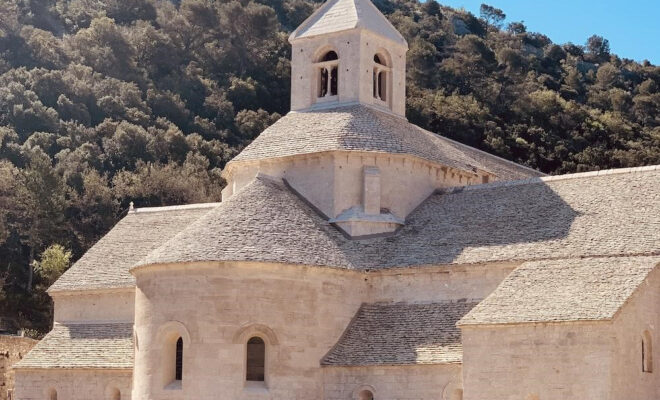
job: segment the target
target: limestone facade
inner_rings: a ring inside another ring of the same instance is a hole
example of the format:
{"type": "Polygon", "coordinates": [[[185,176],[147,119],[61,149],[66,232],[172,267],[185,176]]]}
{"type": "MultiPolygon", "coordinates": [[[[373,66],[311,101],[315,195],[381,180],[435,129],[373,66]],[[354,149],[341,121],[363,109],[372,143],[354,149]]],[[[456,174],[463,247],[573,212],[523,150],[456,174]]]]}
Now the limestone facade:
{"type": "Polygon", "coordinates": [[[118,400],[131,399],[132,376],[130,371],[118,371],[93,369],[57,370],[20,370],[20,382],[15,389],[15,399],[26,400],[49,400],[56,399],[79,400],[101,399],[106,400],[118,400]]]}
{"type": "Polygon", "coordinates": [[[660,276],[660,166],[551,177],[452,141],[412,125],[405,118],[405,41],[369,0],[328,0],[292,34],[292,111],[267,129],[224,168],[227,183],[221,203],[133,209],[48,290],[55,303],[54,329],[16,366],[15,399],[256,400],[513,400],[620,400],[656,398],[660,393],[657,376],[660,276]]]}

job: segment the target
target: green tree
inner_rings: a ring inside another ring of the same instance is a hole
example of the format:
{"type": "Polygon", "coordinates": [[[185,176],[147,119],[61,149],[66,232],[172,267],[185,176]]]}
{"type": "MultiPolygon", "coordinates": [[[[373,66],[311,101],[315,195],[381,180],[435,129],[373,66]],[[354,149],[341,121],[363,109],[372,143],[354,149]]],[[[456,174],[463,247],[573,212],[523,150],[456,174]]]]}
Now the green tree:
{"type": "Polygon", "coordinates": [[[55,282],[70,266],[72,258],[72,253],[59,244],[53,244],[46,248],[42,253],[39,259],[34,261],[34,271],[40,278],[45,285],[48,286],[55,282]]]}

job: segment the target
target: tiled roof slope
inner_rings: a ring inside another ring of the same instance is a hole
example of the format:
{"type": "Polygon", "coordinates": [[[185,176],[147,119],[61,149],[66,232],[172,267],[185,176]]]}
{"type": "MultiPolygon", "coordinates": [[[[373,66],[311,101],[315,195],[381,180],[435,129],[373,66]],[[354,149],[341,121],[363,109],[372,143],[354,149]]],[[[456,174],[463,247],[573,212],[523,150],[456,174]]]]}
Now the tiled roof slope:
{"type": "Polygon", "coordinates": [[[267,129],[230,162],[230,164],[242,161],[272,158],[331,151],[349,150],[398,154],[407,154],[462,170],[472,172],[476,168],[496,174],[502,180],[512,180],[543,176],[540,172],[522,166],[447,139],[422,129],[401,118],[361,105],[354,105],[325,110],[289,113],[267,129]]]}
{"type": "Polygon", "coordinates": [[[141,209],[131,212],[89,250],[67,271],[50,287],[49,291],[100,289],[132,287],[136,284],[134,278],[128,271],[131,266],[191,223],[206,214],[214,204],[206,205],[175,207],[169,208],[165,207],[153,210],[141,209]]]}
{"type": "Polygon", "coordinates": [[[257,177],[253,182],[232,196],[211,212],[204,218],[197,221],[157,249],[138,264],[196,261],[260,261],[329,266],[349,266],[350,262],[340,246],[345,243],[340,234],[285,187],[282,181],[276,181],[266,177],[257,177]]]}
{"type": "Polygon", "coordinates": [[[51,331],[19,362],[12,368],[21,369],[64,368],[132,369],[133,365],[133,323],[63,324],[56,323],[51,331]]]}
{"type": "Polygon", "coordinates": [[[475,302],[458,301],[427,304],[406,304],[402,303],[388,304],[377,303],[363,305],[338,342],[320,363],[327,366],[353,366],[456,363],[462,362],[462,353],[461,334],[455,323],[475,306],[475,302]]]}
{"type": "Polygon", "coordinates": [[[370,0],[329,0],[324,4],[295,30],[290,36],[290,40],[293,40],[344,31],[357,28],[363,28],[398,43],[406,45],[406,41],[403,37],[374,5],[370,0]]]}
{"type": "Polygon", "coordinates": [[[525,263],[510,274],[491,295],[478,305],[460,321],[458,325],[496,324],[601,320],[610,320],[648,275],[660,262],[660,257],[609,257],[601,258],[543,261],[538,261],[525,263]]]}
{"type": "Polygon", "coordinates": [[[433,195],[408,216],[405,226],[392,237],[349,241],[280,183],[266,178],[258,178],[211,212],[207,217],[191,225],[151,254],[138,264],[202,261],[256,261],[325,266],[354,269],[374,269],[411,266],[538,260],[545,259],[632,255],[660,255],[660,170],[628,171],[609,174],[532,180],[503,184],[499,183],[470,187],[450,193],[433,195]]]}

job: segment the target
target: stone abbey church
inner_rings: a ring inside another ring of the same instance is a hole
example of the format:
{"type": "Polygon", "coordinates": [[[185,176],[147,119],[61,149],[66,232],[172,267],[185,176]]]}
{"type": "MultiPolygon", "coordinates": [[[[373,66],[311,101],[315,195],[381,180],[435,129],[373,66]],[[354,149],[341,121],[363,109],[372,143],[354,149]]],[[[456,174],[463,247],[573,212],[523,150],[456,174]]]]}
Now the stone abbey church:
{"type": "Polygon", "coordinates": [[[292,109],[227,165],[223,173],[228,183],[221,203],[133,209],[48,290],[55,303],[54,329],[15,367],[15,400],[524,400],[647,400],[660,398],[660,166],[550,177],[439,136],[408,123],[405,116],[406,41],[369,0],[329,0],[292,34],[292,109]]]}

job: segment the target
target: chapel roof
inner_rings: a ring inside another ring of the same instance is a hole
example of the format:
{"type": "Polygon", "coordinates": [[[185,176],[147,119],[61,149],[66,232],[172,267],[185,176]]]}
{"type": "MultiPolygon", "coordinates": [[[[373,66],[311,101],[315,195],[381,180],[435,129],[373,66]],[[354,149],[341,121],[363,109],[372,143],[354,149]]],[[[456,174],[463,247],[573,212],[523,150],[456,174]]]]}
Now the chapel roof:
{"type": "Polygon", "coordinates": [[[241,162],[334,151],[358,151],[393,154],[405,154],[418,157],[425,160],[472,173],[478,169],[497,175],[499,180],[512,180],[543,176],[541,172],[523,166],[459,143],[422,129],[402,118],[364,105],[351,105],[328,109],[289,113],[264,131],[249,145],[229,163],[229,167],[241,162]]]}
{"type": "Polygon", "coordinates": [[[296,29],[290,36],[291,41],[355,29],[362,29],[367,30],[400,44],[407,46],[406,40],[377,8],[368,0],[328,0],[296,29]]]}
{"type": "Polygon", "coordinates": [[[524,263],[510,274],[491,294],[458,322],[462,326],[470,325],[582,321],[611,320],[656,266],[660,264],[660,256],[653,257],[607,257],[583,259],[569,259],[536,261],[524,263]]]}
{"type": "Polygon", "coordinates": [[[128,271],[130,267],[191,223],[205,214],[217,203],[195,205],[138,209],[129,213],[121,220],[50,287],[49,291],[101,289],[135,287],[135,279],[128,271]]]}
{"type": "Polygon", "coordinates": [[[471,186],[434,194],[409,215],[403,228],[391,236],[354,241],[344,236],[281,181],[261,176],[207,214],[205,218],[195,221],[136,265],[206,261],[254,261],[309,265],[362,270],[417,266],[527,261],[560,258],[637,255],[660,255],[660,166],[582,174],[471,186]]]}
{"type": "Polygon", "coordinates": [[[472,301],[447,301],[424,304],[400,303],[383,303],[363,304],[338,342],[321,361],[321,365],[330,366],[406,365],[415,364],[441,364],[462,362],[462,352],[461,333],[455,323],[477,304],[472,301]]]}
{"type": "Polygon", "coordinates": [[[19,362],[13,366],[14,369],[71,368],[112,369],[133,369],[133,323],[97,323],[73,324],[55,323],[52,330],[19,362]]]}

